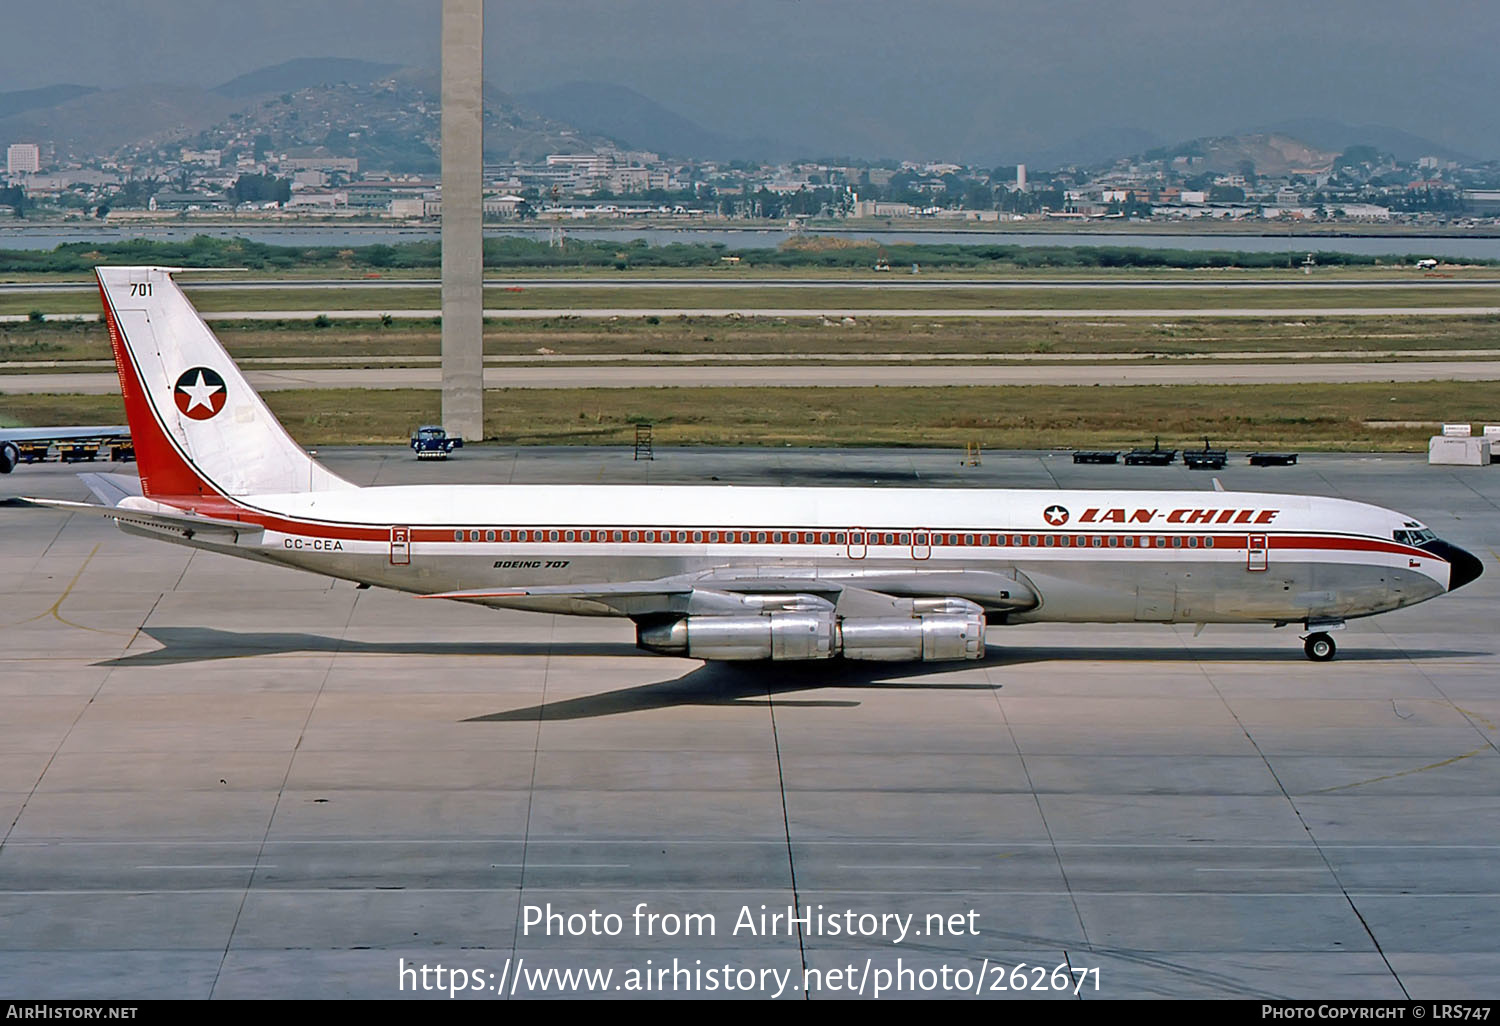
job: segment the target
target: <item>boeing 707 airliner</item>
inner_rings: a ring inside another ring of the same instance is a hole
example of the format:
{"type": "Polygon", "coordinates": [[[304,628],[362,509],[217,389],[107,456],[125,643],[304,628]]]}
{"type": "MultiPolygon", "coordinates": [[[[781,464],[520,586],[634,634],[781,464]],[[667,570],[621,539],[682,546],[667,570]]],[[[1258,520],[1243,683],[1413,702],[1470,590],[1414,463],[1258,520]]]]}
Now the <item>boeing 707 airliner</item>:
{"type": "Polygon", "coordinates": [[[631,618],[645,650],[711,660],[965,660],[984,656],[986,627],[1036,622],[1300,624],[1308,658],[1328,661],[1337,651],[1330,631],[1353,619],[1409,606],[1461,587],[1482,573],[1480,560],[1401,512],[1336,498],[1252,492],[805,488],[714,486],[355,486],[317,463],[290,438],[180,290],[167,267],[101,267],[97,277],[140,475],[83,474],[101,505],[35,498],[35,503],[109,518],[131,533],[409,593],[507,608],[631,618]]]}

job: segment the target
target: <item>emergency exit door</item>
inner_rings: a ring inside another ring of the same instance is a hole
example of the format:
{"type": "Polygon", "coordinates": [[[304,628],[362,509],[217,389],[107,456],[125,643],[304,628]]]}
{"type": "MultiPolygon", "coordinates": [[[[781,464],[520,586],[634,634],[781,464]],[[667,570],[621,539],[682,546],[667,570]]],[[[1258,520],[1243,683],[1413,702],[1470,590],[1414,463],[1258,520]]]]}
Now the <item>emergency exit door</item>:
{"type": "Polygon", "coordinates": [[[392,527],[390,535],[390,554],[389,558],[391,565],[408,565],[410,561],[410,529],[406,527],[392,527]]]}

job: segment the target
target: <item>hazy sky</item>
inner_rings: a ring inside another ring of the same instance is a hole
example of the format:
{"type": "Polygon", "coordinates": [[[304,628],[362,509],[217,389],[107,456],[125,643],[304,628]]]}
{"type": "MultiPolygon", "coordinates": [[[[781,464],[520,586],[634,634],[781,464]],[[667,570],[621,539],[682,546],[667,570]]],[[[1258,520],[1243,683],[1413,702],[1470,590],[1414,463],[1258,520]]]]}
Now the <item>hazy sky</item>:
{"type": "MultiPolygon", "coordinates": [[[[978,159],[1051,147],[1100,130],[1141,129],[1171,141],[1306,117],[1389,125],[1486,157],[1500,156],[1500,6],[1496,0],[1119,0],[1107,3],[1053,0],[490,0],[486,4],[487,78],[504,89],[521,92],[580,79],[622,83],[725,135],[789,139],[823,152],[978,159]]],[[[234,4],[193,0],[5,0],[0,42],[0,91],[65,82],[99,85],[174,82],[208,85],[293,57],[337,56],[436,66],[439,0],[242,0],[234,4]]]]}

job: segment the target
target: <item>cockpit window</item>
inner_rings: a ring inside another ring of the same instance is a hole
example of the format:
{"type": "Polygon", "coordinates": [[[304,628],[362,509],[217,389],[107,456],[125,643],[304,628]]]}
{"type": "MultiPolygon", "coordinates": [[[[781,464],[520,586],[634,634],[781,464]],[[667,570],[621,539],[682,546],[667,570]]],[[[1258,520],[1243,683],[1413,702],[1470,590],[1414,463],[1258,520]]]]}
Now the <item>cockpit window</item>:
{"type": "Polygon", "coordinates": [[[1421,529],[1417,530],[1397,530],[1393,532],[1393,539],[1399,543],[1419,547],[1425,543],[1436,540],[1436,533],[1428,529],[1421,529]]]}

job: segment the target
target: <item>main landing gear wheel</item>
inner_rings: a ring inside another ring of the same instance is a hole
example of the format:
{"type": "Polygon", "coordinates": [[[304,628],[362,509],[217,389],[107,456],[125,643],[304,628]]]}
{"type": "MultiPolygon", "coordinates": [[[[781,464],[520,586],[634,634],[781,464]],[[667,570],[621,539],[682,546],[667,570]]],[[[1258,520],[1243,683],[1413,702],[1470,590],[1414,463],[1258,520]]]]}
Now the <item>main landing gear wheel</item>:
{"type": "Polygon", "coordinates": [[[1307,636],[1304,641],[1304,650],[1307,657],[1314,661],[1329,661],[1334,658],[1337,650],[1335,642],[1328,633],[1318,632],[1307,636]]]}

